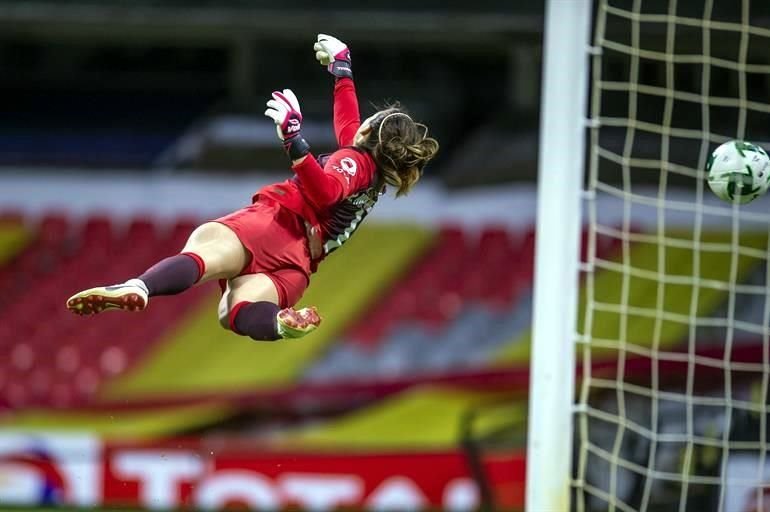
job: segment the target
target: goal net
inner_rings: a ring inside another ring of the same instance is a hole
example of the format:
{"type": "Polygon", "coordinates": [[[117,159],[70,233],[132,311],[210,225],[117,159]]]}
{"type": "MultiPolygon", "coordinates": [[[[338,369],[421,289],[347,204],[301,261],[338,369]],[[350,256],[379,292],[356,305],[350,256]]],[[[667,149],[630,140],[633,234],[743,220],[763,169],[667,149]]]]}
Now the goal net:
{"type": "Polygon", "coordinates": [[[770,299],[769,245],[770,195],[743,206],[722,203],[709,191],[704,172],[713,148],[730,139],[748,140],[767,147],[770,140],[770,3],[766,0],[597,0],[594,5],[589,82],[588,151],[582,209],[586,219],[577,311],[575,406],[573,416],[572,509],[579,511],[770,511],[770,459],[767,455],[770,299]]]}

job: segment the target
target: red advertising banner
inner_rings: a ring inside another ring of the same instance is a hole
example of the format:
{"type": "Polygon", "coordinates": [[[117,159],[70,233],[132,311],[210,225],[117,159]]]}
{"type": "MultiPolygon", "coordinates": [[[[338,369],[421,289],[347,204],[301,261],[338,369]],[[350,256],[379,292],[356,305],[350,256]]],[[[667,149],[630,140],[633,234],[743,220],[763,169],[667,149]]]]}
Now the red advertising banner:
{"type": "MultiPolygon", "coordinates": [[[[1,434],[0,439],[0,503],[28,504],[65,503],[84,506],[101,505],[126,505],[152,508],[251,509],[275,509],[294,507],[318,510],[352,507],[381,510],[415,510],[430,507],[461,511],[476,509],[480,502],[479,490],[470,473],[467,458],[460,452],[424,453],[276,453],[255,448],[210,450],[194,440],[149,445],[105,444],[93,438],[60,438],[1,434]]],[[[524,454],[519,451],[485,457],[483,466],[499,507],[518,508],[523,506],[524,454]]]]}

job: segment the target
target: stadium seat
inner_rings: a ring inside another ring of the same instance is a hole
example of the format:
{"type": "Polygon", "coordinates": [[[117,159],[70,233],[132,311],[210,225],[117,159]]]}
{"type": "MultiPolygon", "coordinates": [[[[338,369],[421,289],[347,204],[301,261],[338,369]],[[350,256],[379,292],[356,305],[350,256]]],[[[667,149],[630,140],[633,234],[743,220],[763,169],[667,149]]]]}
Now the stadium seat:
{"type": "Polygon", "coordinates": [[[65,239],[69,235],[70,224],[69,220],[64,213],[58,212],[49,212],[42,218],[38,227],[38,239],[41,243],[46,244],[56,243],[65,239]]]}
{"type": "MultiPolygon", "coordinates": [[[[156,261],[178,250],[196,223],[188,218],[178,220],[169,227],[140,215],[121,225],[107,215],[94,214],[78,222],[60,212],[48,212],[34,225],[34,239],[4,267],[0,267],[0,347],[9,356],[0,361],[0,400],[18,407],[50,405],[62,407],[93,398],[105,381],[122,374],[159,340],[167,328],[207,294],[197,289],[172,303],[160,300],[145,315],[145,321],[136,323],[130,315],[107,314],[92,318],[79,318],[67,311],[63,305],[68,295],[79,288],[123,279],[141,272],[156,261]],[[23,374],[27,387],[22,390],[9,378],[23,374]]],[[[4,223],[25,221],[13,212],[3,214],[4,223]]]]}
{"type": "MultiPolygon", "coordinates": [[[[118,281],[139,273],[162,258],[179,251],[199,221],[185,216],[164,223],[141,213],[122,222],[100,212],[78,220],[60,212],[49,212],[32,225],[36,236],[6,265],[0,267],[0,349],[9,356],[0,361],[0,401],[18,407],[37,406],[68,407],[94,399],[111,380],[124,377],[174,329],[186,313],[213,299],[213,287],[199,287],[172,299],[156,298],[139,323],[131,315],[109,314],[79,319],[62,307],[69,293],[84,287],[118,281]],[[13,380],[20,375],[30,385],[21,390],[13,380]]],[[[503,344],[521,334],[529,324],[531,313],[530,295],[534,258],[534,227],[514,231],[506,226],[491,225],[472,228],[451,225],[442,227],[427,250],[420,250],[374,299],[330,348],[308,364],[303,376],[310,381],[344,379],[387,379],[461,371],[489,363],[503,344]]],[[[616,251],[620,241],[604,236],[598,245],[600,253],[616,251]]],[[[0,217],[6,223],[23,223],[28,220],[11,211],[0,217]]]]}
{"type": "Polygon", "coordinates": [[[534,250],[534,228],[516,232],[505,226],[489,225],[477,230],[452,226],[441,227],[435,244],[409,272],[373,306],[363,322],[355,324],[337,345],[307,371],[306,378],[311,381],[359,378],[393,379],[413,375],[460,371],[489,361],[497,348],[528,325],[531,309],[527,299],[533,274],[534,250]]]}

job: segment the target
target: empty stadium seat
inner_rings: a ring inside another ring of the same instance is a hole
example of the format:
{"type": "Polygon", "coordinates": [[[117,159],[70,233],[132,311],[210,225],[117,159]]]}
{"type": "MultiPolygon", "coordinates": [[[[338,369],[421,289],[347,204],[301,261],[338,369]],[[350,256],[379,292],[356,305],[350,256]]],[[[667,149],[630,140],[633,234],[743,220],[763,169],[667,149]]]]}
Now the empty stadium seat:
{"type": "Polygon", "coordinates": [[[476,229],[447,226],[441,228],[435,244],[409,272],[371,308],[364,321],[356,324],[348,331],[341,342],[309,369],[305,377],[311,381],[358,378],[392,379],[415,374],[430,374],[458,371],[487,363],[500,345],[515,336],[529,325],[531,314],[529,295],[533,276],[535,228],[515,231],[506,226],[491,225],[476,229]]]}
{"type": "Polygon", "coordinates": [[[488,226],[477,235],[456,226],[447,226],[441,229],[437,243],[412,270],[373,309],[364,322],[354,325],[349,334],[350,339],[367,346],[374,346],[398,324],[416,323],[436,334],[475,302],[498,311],[509,310],[531,283],[534,246],[534,230],[520,234],[511,232],[507,227],[488,226]]]}
{"type": "MultiPolygon", "coordinates": [[[[36,222],[27,222],[37,233],[23,251],[0,270],[0,349],[8,356],[0,361],[0,403],[16,408],[38,406],[68,407],[94,399],[105,384],[131,370],[190,309],[212,292],[210,288],[198,287],[171,300],[157,298],[139,322],[129,314],[107,314],[84,319],[67,312],[63,302],[76,290],[95,285],[116,282],[138,274],[162,258],[179,251],[198,222],[189,216],[163,223],[143,215],[119,221],[105,214],[93,214],[85,218],[74,218],[60,212],[49,212],[36,222]]],[[[389,289],[385,289],[335,345],[308,368],[304,378],[313,381],[344,379],[391,379],[420,374],[433,375],[464,370],[488,363],[501,345],[529,327],[531,312],[530,294],[535,256],[535,228],[518,229],[492,225],[477,228],[441,227],[434,243],[389,289]]],[[[604,235],[597,238],[597,256],[608,257],[619,248],[620,240],[604,235]]],[[[0,222],[21,223],[28,221],[16,212],[0,212],[0,222]]]]}
{"type": "MultiPolygon", "coordinates": [[[[95,214],[79,221],[59,212],[50,212],[34,224],[35,236],[32,242],[0,271],[0,347],[7,355],[0,363],[0,400],[13,407],[44,406],[64,407],[93,398],[105,381],[126,372],[181,316],[206,295],[206,291],[195,289],[172,303],[160,301],[143,314],[143,322],[136,322],[133,316],[121,314],[106,314],[91,318],[81,318],[71,314],[64,306],[68,296],[78,289],[125,279],[142,271],[158,260],[179,250],[195,224],[190,218],[179,219],[170,226],[162,226],[147,217],[139,216],[124,223],[116,223],[109,215],[95,214]]],[[[23,222],[14,212],[2,216],[5,222],[23,222]]]]}

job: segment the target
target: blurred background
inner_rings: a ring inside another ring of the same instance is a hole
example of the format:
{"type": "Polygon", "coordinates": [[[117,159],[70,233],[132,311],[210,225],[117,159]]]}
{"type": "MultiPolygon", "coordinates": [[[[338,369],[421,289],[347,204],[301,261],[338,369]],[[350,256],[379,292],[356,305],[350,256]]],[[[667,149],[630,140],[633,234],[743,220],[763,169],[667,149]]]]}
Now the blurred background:
{"type": "MultiPolygon", "coordinates": [[[[260,0],[0,0],[0,447],[0,503],[16,506],[126,507],[154,509],[244,507],[265,510],[293,507],[323,510],[340,506],[379,510],[523,508],[524,467],[544,1],[446,0],[294,1],[286,5],[260,0]],[[132,278],[158,260],[178,251],[195,225],[244,206],[259,187],[291,176],[271,122],[261,114],[272,90],[291,87],[301,100],[306,136],[316,154],[333,148],[331,78],[314,60],[312,45],[318,32],[335,35],[350,45],[362,116],[396,99],[430,127],[443,149],[415,191],[404,199],[384,198],[348,245],[325,261],[301,303],[317,305],[325,318],[320,331],[297,342],[257,343],[222,330],[217,321],[218,288],[212,283],[175,297],[155,298],[146,313],[77,318],[64,309],[65,298],[79,289],[132,278]]],[[[608,53],[603,63],[607,81],[627,79],[629,56],[608,53]]],[[[665,81],[665,62],[649,61],[640,67],[639,83],[655,85],[665,81]]],[[[632,150],[639,159],[660,154],[660,138],[640,133],[632,150]]],[[[623,240],[609,235],[596,238],[594,257],[612,261],[623,240]]],[[[691,162],[701,143],[685,139],[671,146],[670,162],[691,162]]],[[[624,127],[603,129],[601,147],[620,154],[624,143],[624,127]]],[[[737,79],[714,68],[712,95],[731,96],[737,79]]],[[[698,68],[677,67],[677,85],[684,91],[701,87],[698,68]]],[[[670,192],[692,191],[699,174],[669,174],[670,192]]],[[[623,204],[609,201],[600,210],[604,226],[619,226],[623,204]]],[[[626,115],[627,96],[605,94],[605,115],[626,115]]],[[[735,112],[713,111],[711,130],[728,134],[735,112]]],[[[770,93],[770,80],[752,74],[746,87],[756,97],[770,93]]],[[[770,122],[748,119],[755,140],[770,140],[770,122]]],[[[699,315],[724,312],[728,293],[722,289],[699,315]]],[[[656,225],[655,212],[634,215],[633,231],[656,225]]],[[[766,271],[747,264],[739,278],[764,283],[766,271]]],[[[640,102],[640,117],[661,115],[660,101],[640,102]]],[[[611,166],[602,167],[602,182],[618,185],[623,175],[611,166]]],[[[687,110],[675,114],[684,127],[700,127],[700,120],[687,110]]],[[[658,174],[634,174],[634,186],[658,185],[658,174]]],[[[656,261],[656,249],[650,244],[634,261],[656,261]]],[[[629,29],[620,23],[606,27],[609,34],[622,39],[629,29]]],[[[598,293],[615,294],[620,282],[607,278],[598,293]]],[[[687,338],[686,330],[671,331],[671,347],[687,338]]],[[[654,328],[645,323],[635,334],[645,338],[654,328]]],[[[689,288],[671,296],[686,305],[689,288]]],[[[649,33],[652,42],[663,42],[663,29],[649,33]]],[[[648,289],[641,300],[654,304],[655,294],[648,289]]],[[[762,305],[748,313],[761,323],[762,305]]],[[[703,267],[725,264],[704,256],[703,267]]],[[[692,252],[682,251],[678,260],[692,261],[692,252]]],[[[703,336],[723,341],[723,332],[703,336]]]]}
{"type": "Polygon", "coordinates": [[[269,510],[286,506],[320,509],[341,505],[376,509],[473,508],[492,497],[511,507],[523,504],[526,358],[523,342],[530,324],[538,113],[543,2],[451,1],[294,2],[179,0],[0,1],[0,290],[0,502],[7,504],[174,508],[237,505],[269,510]],[[325,262],[302,302],[317,305],[326,319],[318,333],[297,343],[257,343],[220,329],[216,313],[219,291],[215,285],[202,286],[180,296],[155,299],[146,314],[77,318],[63,308],[67,296],[82,288],[126,279],[179,250],[196,224],[244,206],[259,187],[292,175],[271,121],[262,115],[271,91],[289,87],[297,93],[306,119],[304,130],[316,154],[333,149],[331,76],[315,61],[312,46],[318,32],[336,35],[351,46],[362,116],[369,116],[379,105],[398,100],[429,127],[443,149],[416,191],[405,199],[384,198],[351,243],[325,262]]]}

